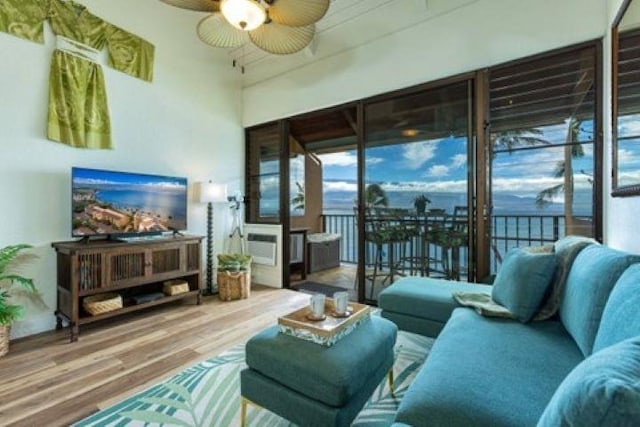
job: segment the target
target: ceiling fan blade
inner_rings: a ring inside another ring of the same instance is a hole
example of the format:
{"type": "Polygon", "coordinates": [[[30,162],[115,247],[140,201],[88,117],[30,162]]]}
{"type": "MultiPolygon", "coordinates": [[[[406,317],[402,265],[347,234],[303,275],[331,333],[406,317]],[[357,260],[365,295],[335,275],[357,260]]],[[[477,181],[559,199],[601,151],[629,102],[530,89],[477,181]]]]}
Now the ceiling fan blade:
{"type": "Polygon", "coordinates": [[[310,25],[318,21],[324,16],[328,9],[330,4],[330,0],[274,0],[266,2],[269,4],[268,13],[270,19],[277,24],[297,27],[310,25]]]}
{"type": "Polygon", "coordinates": [[[197,32],[198,36],[203,42],[215,47],[229,48],[242,46],[247,40],[247,36],[245,31],[239,30],[234,27],[224,18],[220,12],[215,13],[206,17],[199,22],[197,28],[197,32]]]}
{"type": "Polygon", "coordinates": [[[206,12],[218,12],[220,9],[220,4],[219,0],[159,0],[167,4],[177,7],[190,10],[206,12]]]}
{"type": "Polygon", "coordinates": [[[257,47],[269,53],[276,54],[290,54],[301,50],[311,42],[315,33],[315,25],[311,25],[302,27],[292,27],[279,25],[272,22],[261,26],[256,29],[249,32],[249,38],[257,47]]]}

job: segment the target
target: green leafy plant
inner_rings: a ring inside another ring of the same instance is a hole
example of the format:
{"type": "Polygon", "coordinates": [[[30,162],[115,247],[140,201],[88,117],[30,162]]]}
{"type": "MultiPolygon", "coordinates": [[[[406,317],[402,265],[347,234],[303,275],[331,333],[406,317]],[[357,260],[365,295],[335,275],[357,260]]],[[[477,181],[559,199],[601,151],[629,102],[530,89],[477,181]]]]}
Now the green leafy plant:
{"type": "Polygon", "coordinates": [[[0,325],[9,325],[22,316],[25,307],[20,305],[9,303],[11,297],[26,295],[34,299],[43,304],[39,293],[35,287],[33,280],[10,271],[24,250],[31,248],[31,245],[21,244],[4,247],[0,251],[0,325]]]}
{"type": "Polygon", "coordinates": [[[427,198],[424,194],[423,194],[416,196],[414,199],[414,206],[418,214],[423,214],[426,212],[426,208],[429,203],[431,203],[431,200],[427,198]]]}
{"type": "Polygon", "coordinates": [[[218,260],[218,266],[217,270],[220,272],[228,271],[233,272],[244,271],[248,271],[251,264],[252,259],[252,255],[232,254],[220,254],[217,256],[218,260]]]}

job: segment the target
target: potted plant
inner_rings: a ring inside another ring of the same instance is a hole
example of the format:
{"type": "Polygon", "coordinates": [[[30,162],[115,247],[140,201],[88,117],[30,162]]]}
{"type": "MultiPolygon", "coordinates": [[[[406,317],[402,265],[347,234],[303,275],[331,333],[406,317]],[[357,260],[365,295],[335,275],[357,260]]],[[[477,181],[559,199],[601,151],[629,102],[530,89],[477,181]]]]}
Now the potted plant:
{"type": "Polygon", "coordinates": [[[218,254],[217,282],[218,286],[219,298],[224,301],[228,301],[238,299],[244,299],[249,297],[250,293],[251,278],[250,267],[252,259],[251,255],[235,254],[218,254]]]}
{"type": "Polygon", "coordinates": [[[22,252],[27,249],[31,248],[31,245],[21,244],[4,247],[0,251],[0,357],[4,356],[8,351],[9,347],[9,336],[12,323],[23,315],[24,307],[21,305],[11,303],[10,298],[17,296],[27,295],[41,302],[40,296],[32,280],[11,271],[22,252]]]}
{"type": "Polygon", "coordinates": [[[414,198],[414,206],[418,215],[423,215],[425,214],[427,205],[432,202],[423,194],[419,195],[414,198]]]}

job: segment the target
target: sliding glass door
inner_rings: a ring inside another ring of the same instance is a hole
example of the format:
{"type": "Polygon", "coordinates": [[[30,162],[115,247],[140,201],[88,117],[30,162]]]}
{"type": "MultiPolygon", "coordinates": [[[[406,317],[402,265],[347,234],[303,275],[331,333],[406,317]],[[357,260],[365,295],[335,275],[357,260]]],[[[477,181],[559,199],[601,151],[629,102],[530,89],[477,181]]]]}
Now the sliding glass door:
{"type": "Polygon", "coordinates": [[[513,247],[549,244],[568,234],[595,237],[597,217],[594,207],[599,205],[597,187],[600,183],[596,160],[600,149],[597,114],[598,49],[594,43],[491,69],[489,74],[490,96],[490,127],[492,216],[491,221],[491,271],[496,272],[506,252],[513,247]]]}
{"type": "Polygon", "coordinates": [[[364,267],[363,282],[365,299],[374,301],[385,286],[401,277],[410,275],[439,277],[457,280],[471,278],[473,259],[469,244],[472,240],[473,184],[470,178],[472,168],[473,136],[472,80],[463,80],[458,82],[367,102],[364,106],[363,194],[361,198],[365,250],[361,261],[364,267]]]}
{"type": "MultiPolygon", "coordinates": [[[[566,235],[575,234],[602,239],[602,118],[600,82],[601,43],[591,42],[443,80],[252,128],[247,131],[247,221],[281,223],[284,234],[301,227],[311,234],[332,234],[340,251],[331,254],[332,264],[351,268],[350,274],[331,275],[326,284],[341,276],[346,287],[357,274],[357,300],[375,302],[380,291],[402,276],[426,276],[457,280],[486,281],[497,271],[508,250],[514,247],[549,244],[566,235]]],[[[285,261],[289,259],[289,246],[282,248],[285,261]]],[[[283,281],[289,282],[287,262],[283,281]]]]}

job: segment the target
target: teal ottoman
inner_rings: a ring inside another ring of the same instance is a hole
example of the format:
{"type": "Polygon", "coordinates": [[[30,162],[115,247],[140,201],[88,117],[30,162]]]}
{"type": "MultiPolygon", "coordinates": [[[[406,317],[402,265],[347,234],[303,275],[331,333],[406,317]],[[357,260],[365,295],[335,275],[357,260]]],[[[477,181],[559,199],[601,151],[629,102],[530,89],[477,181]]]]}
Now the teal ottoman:
{"type": "Polygon", "coordinates": [[[349,426],[387,373],[391,384],[397,328],[392,322],[372,315],[368,320],[361,323],[355,330],[332,346],[327,347],[280,333],[277,326],[270,327],[249,340],[246,345],[246,362],[249,367],[241,372],[242,424],[246,422],[246,404],[250,402],[269,410],[298,425],[312,427],[349,426]]]}

